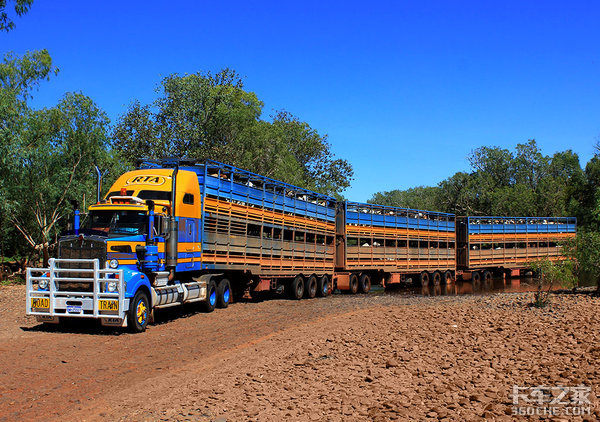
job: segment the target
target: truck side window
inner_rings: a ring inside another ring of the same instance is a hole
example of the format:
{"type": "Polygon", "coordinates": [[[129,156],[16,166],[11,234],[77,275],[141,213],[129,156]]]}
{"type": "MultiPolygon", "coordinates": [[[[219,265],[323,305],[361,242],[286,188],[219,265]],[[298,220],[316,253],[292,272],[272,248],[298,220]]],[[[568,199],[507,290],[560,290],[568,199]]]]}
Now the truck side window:
{"type": "Polygon", "coordinates": [[[185,193],[183,199],[183,203],[186,204],[193,205],[194,203],[194,195],[193,195],[189,193],[185,193]]]}

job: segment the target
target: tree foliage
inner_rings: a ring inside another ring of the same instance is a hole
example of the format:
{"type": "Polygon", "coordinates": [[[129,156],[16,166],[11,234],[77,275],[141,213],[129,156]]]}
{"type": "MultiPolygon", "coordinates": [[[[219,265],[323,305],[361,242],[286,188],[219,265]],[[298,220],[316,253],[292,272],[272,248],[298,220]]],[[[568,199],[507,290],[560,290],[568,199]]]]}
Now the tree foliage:
{"type": "Polygon", "coordinates": [[[33,3],[33,0],[0,0],[0,31],[8,32],[16,27],[12,17],[8,13],[14,12],[15,15],[20,17],[21,16],[28,12],[30,8],[33,3]],[[12,3],[12,7],[8,6],[12,3]]]}
{"type": "Polygon", "coordinates": [[[261,174],[329,194],[337,193],[348,186],[352,175],[352,169],[348,162],[334,157],[326,136],[322,136],[307,123],[284,111],[276,112],[270,123],[261,119],[263,104],[254,93],[244,90],[243,81],[236,72],[230,69],[224,69],[215,74],[208,72],[181,76],[174,74],[163,79],[158,91],[159,97],[151,104],[143,105],[135,100],[124,115],[120,117],[113,131],[115,149],[130,162],[143,157],[158,158],[166,156],[175,156],[199,159],[209,158],[252,170],[261,174]]]}
{"type": "Polygon", "coordinates": [[[1,241],[3,252],[8,247],[11,252],[28,254],[38,249],[47,260],[50,243],[66,225],[66,217],[70,212],[69,200],[90,201],[94,190],[93,165],[98,164],[105,167],[118,162],[108,149],[108,119],[90,98],[78,93],[69,93],[54,107],[37,110],[30,109],[27,103],[32,91],[40,82],[49,78],[56,71],[47,52],[38,51],[19,57],[9,53],[0,67],[0,109],[4,111],[0,116],[0,184],[1,188],[0,217],[2,224],[11,226],[12,231],[2,228],[8,236],[1,241]]]}
{"type": "Polygon", "coordinates": [[[575,261],[571,260],[552,260],[545,258],[530,263],[529,268],[533,270],[537,275],[537,290],[534,294],[534,298],[532,304],[533,306],[543,308],[551,303],[550,295],[552,288],[557,285],[567,288],[573,287],[577,285],[577,280],[574,269],[575,261]]]}
{"type": "MultiPolygon", "coordinates": [[[[575,271],[578,276],[584,275],[592,280],[600,281],[600,233],[595,230],[584,229],[579,230],[576,237],[566,242],[563,247],[565,256],[571,259],[575,264],[575,271]]],[[[597,285],[600,289],[600,284],[597,285]]]]}
{"type": "Polygon", "coordinates": [[[372,198],[368,201],[370,203],[389,206],[401,206],[407,208],[413,208],[425,210],[434,210],[439,208],[439,205],[436,201],[440,194],[440,187],[433,187],[419,186],[414,188],[410,188],[406,190],[395,190],[374,194],[372,198]]]}
{"type": "Polygon", "coordinates": [[[422,187],[399,191],[376,193],[370,201],[393,205],[411,207],[415,205],[427,205],[428,209],[465,215],[483,215],[562,216],[573,215],[582,217],[588,212],[592,202],[596,200],[595,193],[594,179],[600,175],[600,167],[596,169],[594,160],[590,168],[584,172],[580,165],[578,156],[570,150],[556,153],[552,156],[543,155],[534,139],[526,143],[517,145],[514,151],[495,147],[479,147],[468,156],[472,171],[470,173],[460,172],[441,182],[435,187],[422,187]],[[428,197],[427,201],[414,201],[415,194],[426,192],[428,197]]]}

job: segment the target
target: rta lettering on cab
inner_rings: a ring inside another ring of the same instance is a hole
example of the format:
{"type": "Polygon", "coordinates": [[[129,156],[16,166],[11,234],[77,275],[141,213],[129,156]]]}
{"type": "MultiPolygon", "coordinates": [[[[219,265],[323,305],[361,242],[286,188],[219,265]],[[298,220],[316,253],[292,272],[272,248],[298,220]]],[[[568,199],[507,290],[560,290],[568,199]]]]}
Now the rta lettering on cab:
{"type": "Polygon", "coordinates": [[[126,185],[137,184],[161,185],[165,182],[165,178],[163,176],[149,175],[139,175],[131,178],[127,180],[126,185]]]}

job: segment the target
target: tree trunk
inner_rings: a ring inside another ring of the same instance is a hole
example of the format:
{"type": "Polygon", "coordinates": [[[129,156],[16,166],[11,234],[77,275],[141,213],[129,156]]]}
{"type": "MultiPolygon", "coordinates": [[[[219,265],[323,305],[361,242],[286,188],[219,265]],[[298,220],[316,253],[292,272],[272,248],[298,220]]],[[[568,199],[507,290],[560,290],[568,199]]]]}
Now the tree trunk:
{"type": "Polygon", "coordinates": [[[48,243],[46,242],[44,242],[42,246],[43,262],[43,266],[44,268],[48,267],[49,263],[49,256],[48,243]]]}

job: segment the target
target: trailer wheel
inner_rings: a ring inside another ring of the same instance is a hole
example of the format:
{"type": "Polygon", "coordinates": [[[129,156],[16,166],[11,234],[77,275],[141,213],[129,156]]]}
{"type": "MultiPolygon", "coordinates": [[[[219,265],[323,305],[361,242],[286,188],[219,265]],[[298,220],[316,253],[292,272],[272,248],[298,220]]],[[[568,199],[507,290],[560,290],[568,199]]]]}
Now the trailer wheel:
{"type": "Polygon", "coordinates": [[[435,271],[433,274],[433,283],[435,286],[439,286],[440,285],[442,280],[442,276],[440,272],[439,271],[435,271]]]}
{"type": "Polygon", "coordinates": [[[370,291],[371,287],[371,281],[369,275],[365,274],[360,275],[359,288],[362,293],[367,293],[370,291]]]}
{"type": "Polygon", "coordinates": [[[420,274],[419,280],[420,279],[421,286],[427,286],[429,285],[430,277],[428,272],[424,271],[420,274]]]}
{"type": "Polygon", "coordinates": [[[130,307],[127,318],[128,318],[128,327],[131,332],[138,333],[145,331],[150,317],[150,312],[151,312],[149,300],[147,294],[142,290],[138,290],[130,303],[130,307]]]}
{"type": "Polygon", "coordinates": [[[351,274],[349,278],[349,293],[354,294],[356,294],[358,290],[359,284],[359,280],[357,275],[355,274],[351,274]]]}
{"type": "Polygon", "coordinates": [[[206,312],[210,312],[214,311],[217,301],[217,288],[214,280],[210,280],[207,285],[207,295],[205,300],[203,303],[205,313],[206,312]]]}
{"type": "Polygon", "coordinates": [[[483,279],[486,284],[490,282],[491,282],[492,278],[492,274],[490,271],[486,270],[483,273],[483,279]]]}
{"type": "Polygon", "coordinates": [[[329,278],[326,274],[319,278],[317,291],[318,296],[322,297],[326,297],[329,293],[329,278]]]}
{"type": "Polygon", "coordinates": [[[219,308],[227,308],[231,297],[231,289],[229,279],[224,278],[219,281],[217,288],[217,302],[216,306],[219,308]]]}
{"type": "Polygon", "coordinates": [[[316,275],[312,275],[306,280],[304,288],[304,296],[307,298],[313,298],[316,296],[317,292],[317,279],[316,275]]]}
{"type": "Polygon", "coordinates": [[[447,285],[452,283],[453,282],[452,273],[451,271],[446,271],[443,276],[442,281],[443,283],[447,285]]]}
{"type": "Polygon", "coordinates": [[[298,300],[302,298],[304,293],[304,277],[301,275],[297,275],[289,285],[290,289],[290,293],[289,291],[290,298],[298,300]]]}

